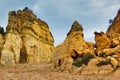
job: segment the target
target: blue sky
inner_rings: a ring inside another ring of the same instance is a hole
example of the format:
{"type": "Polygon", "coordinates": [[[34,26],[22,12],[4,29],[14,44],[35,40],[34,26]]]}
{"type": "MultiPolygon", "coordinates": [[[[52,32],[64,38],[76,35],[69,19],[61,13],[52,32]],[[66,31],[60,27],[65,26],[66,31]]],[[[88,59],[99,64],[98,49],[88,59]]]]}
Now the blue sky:
{"type": "Polygon", "coordinates": [[[38,18],[40,18],[45,21],[47,22],[54,37],[55,41],[55,45],[62,43],[66,36],[66,35],[69,31],[74,20],[78,20],[83,27],[84,29],[84,35],[86,40],[89,41],[94,41],[94,31],[106,31],[109,25],[108,21],[110,20],[108,19],[114,19],[115,15],[116,17],[117,12],[120,7],[120,1],[118,0],[0,0],[0,24],[2,27],[6,27],[8,19],[8,12],[11,11],[15,10],[22,9],[27,6],[28,7],[36,14],[38,18]]]}

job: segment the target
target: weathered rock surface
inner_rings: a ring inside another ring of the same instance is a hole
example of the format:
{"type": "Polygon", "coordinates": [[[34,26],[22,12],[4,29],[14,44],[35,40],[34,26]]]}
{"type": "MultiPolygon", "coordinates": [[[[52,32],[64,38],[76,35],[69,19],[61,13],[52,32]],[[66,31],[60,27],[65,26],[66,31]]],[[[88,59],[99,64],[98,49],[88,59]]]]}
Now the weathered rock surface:
{"type": "Polygon", "coordinates": [[[1,59],[1,52],[3,48],[4,41],[3,38],[4,34],[4,30],[1,26],[0,28],[0,61],[1,59]]]}
{"type": "Polygon", "coordinates": [[[22,41],[19,35],[15,34],[17,35],[14,34],[8,33],[5,35],[5,42],[2,50],[1,59],[1,64],[14,65],[14,64],[19,62],[20,54],[20,50],[22,46],[22,41]]]}
{"type": "Polygon", "coordinates": [[[95,34],[95,46],[94,44],[90,42],[86,42],[84,39],[83,28],[77,21],[74,22],[71,29],[67,35],[67,36],[63,43],[59,45],[55,48],[53,60],[54,68],[55,68],[62,71],[67,71],[72,72],[72,71],[76,73],[77,72],[83,74],[108,74],[113,72],[118,69],[120,60],[120,38],[119,34],[120,35],[119,31],[120,27],[120,11],[119,11],[115,19],[108,29],[108,31],[106,33],[102,32],[98,33],[98,32],[93,33],[95,34]]]}
{"type": "Polygon", "coordinates": [[[107,33],[107,34],[111,39],[115,38],[119,38],[120,36],[120,10],[119,10],[116,17],[114,19],[112,23],[109,27],[106,33],[107,33]]]}
{"type": "Polygon", "coordinates": [[[102,54],[109,55],[113,55],[120,56],[119,52],[120,54],[120,31],[119,33],[120,29],[120,10],[119,10],[116,17],[114,19],[112,23],[109,27],[106,33],[100,32],[102,33],[99,33],[95,32],[95,39],[96,45],[95,43],[96,47],[96,52],[98,55],[102,53],[102,54]]]}
{"type": "Polygon", "coordinates": [[[95,45],[96,49],[96,53],[98,53],[104,49],[106,49],[110,48],[112,44],[112,40],[109,38],[107,36],[104,32],[99,32],[101,33],[96,32],[94,33],[95,35],[95,41],[96,41],[95,45]]]}
{"type": "Polygon", "coordinates": [[[84,39],[83,29],[82,26],[77,22],[79,21],[74,21],[73,25],[72,25],[71,29],[67,35],[67,36],[63,43],[59,45],[55,48],[53,59],[54,67],[57,68],[61,67],[61,69],[62,69],[70,70],[72,67],[73,62],[74,64],[74,59],[78,59],[82,57],[83,55],[90,54],[94,56],[95,56],[94,51],[94,44],[91,42],[86,42],[84,39]]]}
{"type": "MultiPolygon", "coordinates": [[[[120,10],[119,10],[116,17],[114,19],[112,23],[109,27],[106,33],[102,32],[101,33],[95,32],[95,40],[96,44],[95,42],[96,50],[96,52],[99,57],[103,57],[109,59],[110,61],[111,66],[115,69],[114,70],[119,67],[120,57],[120,53],[119,55],[120,51],[120,10]]],[[[100,72],[100,74],[104,74],[102,72],[106,71],[104,70],[105,71],[100,72]]],[[[107,71],[108,71],[110,70],[106,70],[107,71]]]]}
{"type": "Polygon", "coordinates": [[[17,12],[13,11],[10,11],[9,14],[8,24],[6,30],[6,32],[4,36],[4,44],[1,55],[1,64],[8,65],[13,65],[20,62],[21,63],[27,62],[28,63],[45,62],[46,62],[50,61],[52,54],[52,53],[54,49],[54,40],[52,35],[46,22],[43,21],[37,18],[36,15],[32,14],[34,13],[26,7],[24,10],[18,10],[17,12]]]}
{"type": "Polygon", "coordinates": [[[120,10],[119,10],[117,15],[110,26],[109,27],[106,33],[102,32],[98,33],[99,32],[95,32],[95,45],[94,43],[85,41],[83,32],[83,28],[79,22],[78,21],[74,21],[70,30],[68,33],[66,38],[63,43],[54,48],[54,40],[52,35],[46,22],[43,21],[37,18],[33,13],[33,12],[26,7],[24,10],[18,10],[17,12],[13,11],[9,12],[9,16],[8,23],[6,30],[6,32],[4,32],[4,28],[0,27],[0,60],[1,64],[8,65],[13,65],[19,63],[32,63],[43,62],[47,62],[51,61],[53,63],[53,67],[55,70],[69,72],[85,74],[107,74],[115,72],[113,75],[119,75],[119,71],[120,63],[120,10]]]}
{"type": "Polygon", "coordinates": [[[112,23],[109,27],[106,33],[107,36],[112,40],[112,44],[113,44],[112,48],[108,49],[111,51],[116,54],[119,55],[118,53],[120,52],[120,46],[119,48],[120,44],[120,10],[119,10],[116,17],[114,19],[112,23]],[[114,51],[115,52],[113,52],[113,51],[114,51]]]}
{"type": "Polygon", "coordinates": [[[79,68],[77,69],[79,70],[75,69],[77,70],[73,70],[78,73],[85,74],[108,74],[114,72],[115,68],[114,70],[114,67],[112,67],[111,62],[108,62],[108,59],[104,58],[100,57],[102,58],[99,57],[98,57],[91,59],[88,63],[87,65],[83,65],[79,68]]]}
{"type": "Polygon", "coordinates": [[[102,47],[101,50],[103,49],[112,48],[113,48],[120,44],[120,10],[119,10],[116,17],[114,19],[110,26],[109,26],[107,31],[106,32],[106,33],[103,32],[99,33],[95,32],[95,39],[97,47],[100,47],[98,48],[102,47]]]}

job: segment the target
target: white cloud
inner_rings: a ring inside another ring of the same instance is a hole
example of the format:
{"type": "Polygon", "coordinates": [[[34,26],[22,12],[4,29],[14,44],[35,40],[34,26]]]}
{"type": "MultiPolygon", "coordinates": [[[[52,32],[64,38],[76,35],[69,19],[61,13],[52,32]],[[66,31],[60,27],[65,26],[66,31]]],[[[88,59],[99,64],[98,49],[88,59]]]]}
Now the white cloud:
{"type": "Polygon", "coordinates": [[[32,9],[36,14],[43,13],[41,12],[46,11],[45,9],[44,11],[44,7],[49,6],[47,5],[48,1],[42,0],[38,0],[35,2],[36,3],[32,5],[32,9]]]}
{"type": "MultiPolygon", "coordinates": [[[[87,26],[82,26],[85,27],[85,38],[90,38],[94,36],[94,31],[106,31],[106,30],[108,26],[109,25],[107,21],[111,18],[114,18],[117,12],[117,11],[120,7],[120,1],[118,0],[87,0],[89,1],[81,0],[52,0],[48,1],[44,0],[38,0],[33,6],[33,10],[34,10],[36,14],[42,14],[39,16],[42,16],[43,18],[46,17],[48,22],[52,22],[48,24],[52,25],[49,27],[53,27],[60,26],[62,27],[58,27],[55,29],[57,33],[54,33],[55,40],[57,44],[64,39],[62,38],[64,37],[56,37],[60,35],[60,34],[65,35],[67,34],[59,31],[62,31],[62,28],[67,29],[66,27],[65,25],[71,24],[73,23],[69,23],[71,21],[73,21],[73,19],[78,19],[78,21],[82,21],[83,23],[83,25],[87,24],[87,26]],[[65,20],[69,20],[68,22],[68,23],[65,23],[65,20]],[[94,26],[92,27],[90,29],[90,26],[94,26]],[[63,20],[62,22],[60,21],[63,20]]],[[[71,26],[66,26],[69,27],[71,26]]]]}
{"type": "Polygon", "coordinates": [[[40,8],[39,7],[39,3],[35,3],[37,4],[33,5],[33,10],[38,13],[40,8]]]}
{"type": "Polygon", "coordinates": [[[91,9],[92,8],[91,12],[96,13],[102,14],[106,14],[107,12],[107,14],[112,12],[113,14],[114,10],[115,12],[117,8],[117,11],[120,7],[120,3],[119,0],[114,1],[108,0],[110,1],[106,0],[91,0],[90,5],[91,9]]]}
{"type": "Polygon", "coordinates": [[[95,8],[99,8],[103,7],[106,3],[105,0],[91,0],[90,5],[90,6],[95,8]]]}

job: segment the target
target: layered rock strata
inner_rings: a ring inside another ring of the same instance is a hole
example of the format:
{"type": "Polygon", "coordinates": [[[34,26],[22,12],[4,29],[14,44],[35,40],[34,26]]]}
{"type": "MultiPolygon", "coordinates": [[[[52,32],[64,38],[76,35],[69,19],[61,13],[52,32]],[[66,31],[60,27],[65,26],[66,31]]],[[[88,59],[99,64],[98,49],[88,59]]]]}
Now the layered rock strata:
{"type": "Polygon", "coordinates": [[[96,53],[99,53],[97,54],[101,53],[105,53],[107,55],[114,54],[119,55],[120,50],[119,52],[120,46],[120,10],[119,10],[116,17],[114,19],[112,23],[108,28],[107,32],[105,33],[101,32],[103,33],[95,33],[96,48],[96,53]]]}
{"type": "Polygon", "coordinates": [[[93,33],[95,34],[95,46],[93,43],[85,41],[84,39],[83,28],[78,22],[79,21],[75,21],[72,26],[71,29],[67,35],[67,36],[63,43],[59,45],[55,48],[53,60],[54,68],[59,71],[61,70],[62,71],[75,72],[83,74],[108,74],[113,72],[118,69],[120,62],[120,35],[119,31],[120,25],[120,10],[119,10],[117,15],[113,22],[108,29],[106,33],[102,32],[98,33],[98,32],[93,33]]]}
{"type": "Polygon", "coordinates": [[[79,22],[75,20],[63,43],[54,48],[54,40],[49,28],[46,22],[42,21],[42,20],[37,18],[35,14],[30,10],[27,7],[23,10],[18,10],[17,12],[13,11],[10,11],[9,14],[8,24],[6,29],[6,33],[2,27],[0,27],[0,60],[1,64],[6,65],[13,65],[19,63],[32,63],[43,62],[47,62],[51,61],[53,63],[53,67],[55,70],[62,71],[72,72],[84,74],[107,74],[111,73],[115,71],[119,72],[117,71],[120,66],[120,10],[119,10],[117,15],[111,24],[106,32],[107,33],[101,32],[95,32],[95,45],[94,43],[85,41],[83,32],[83,28],[79,22]]]}
{"type": "Polygon", "coordinates": [[[6,30],[6,32],[4,34],[4,43],[3,48],[1,54],[1,64],[8,65],[13,65],[17,63],[25,63],[23,62],[31,63],[42,62],[46,62],[50,61],[52,54],[52,53],[54,49],[54,40],[52,35],[46,22],[43,21],[37,18],[35,14],[34,16],[34,13],[26,7],[24,10],[18,10],[17,12],[13,11],[10,11],[9,14],[8,24],[6,30]]]}

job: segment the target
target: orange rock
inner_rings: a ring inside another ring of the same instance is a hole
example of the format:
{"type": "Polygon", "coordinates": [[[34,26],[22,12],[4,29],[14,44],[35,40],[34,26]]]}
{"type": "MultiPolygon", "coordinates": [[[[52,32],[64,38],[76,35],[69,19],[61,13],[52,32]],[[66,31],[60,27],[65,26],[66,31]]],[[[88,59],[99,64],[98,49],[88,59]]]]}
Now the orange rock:
{"type": "Polygon", "coordinates": [[[109,38],[107,36],[104,32],[99,32],[101,33],[96,32],[94,33],[95,35],[95,41],[96,53],[98,53],[98,52],[103,50],[104,49],[110,48],[112,43],[112,40],[109,38]]]}
{"type": "Polygon", "coordinates": [[[120,10],[119,10],[111,25],[109,27],[106,33],[111,39],[120,37],[120,10]]]}
{"type": "MultiPolygon", "coordinates": [[[[75,21],[72,25],[71,29],[67,35],[67,36],[63,43],[57,46],[55,49],[53,59],[54,59],[53,63],[55,60],[55,65],[58,65],[59,64],[59,60],[64,61],[66,62],[70,60],[66,60],[68,59],[74,59],[72,60],[79,58],[83,55],[86,54],[90,54],[95,55],[94,52],[94,44],[91,42],[86,42],[84,39],[83,30],[82,26],[77,22],[79,21],[75,21]],[[66,55],[67,57],[67,58],[65,57],[66,55]]],[[[62,65],[63,64],[59,65],[62,66],[62,65]]],[[[63,63],[65,62],[61,62],[63,63]]]]}

